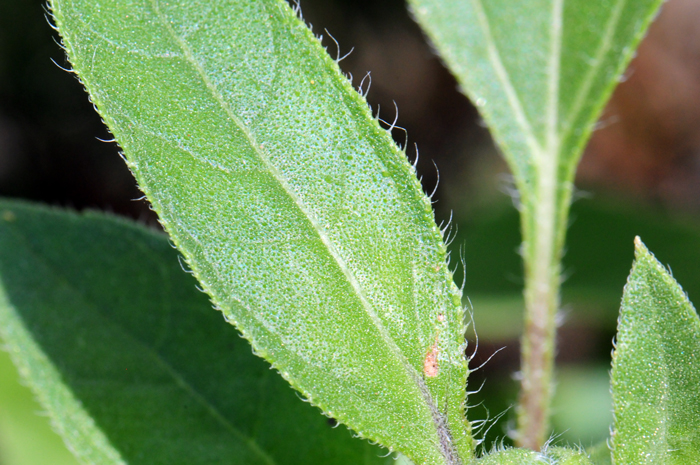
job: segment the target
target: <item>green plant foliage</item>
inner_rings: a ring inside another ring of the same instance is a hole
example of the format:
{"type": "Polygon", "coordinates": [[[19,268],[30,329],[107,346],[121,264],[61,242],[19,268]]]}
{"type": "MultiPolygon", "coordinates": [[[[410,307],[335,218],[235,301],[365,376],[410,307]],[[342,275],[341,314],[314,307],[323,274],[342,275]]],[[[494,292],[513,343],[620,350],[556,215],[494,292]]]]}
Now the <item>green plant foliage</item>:
{"type": "Polygon", "coordinates": [[[493,1],[471,0],[409,0],[413,13],[458,81],[463,90],[477,106],[510,164],[526,208],[534,208],[530,201],[538,198],[545,171],[553,169],[560,189],[568,191],[578,159],[600,113],[662,0],[594,0],[503,0],[493,1]]]}
{"type": "Polygon", "coordinates": [[[79,465],[74,456],[68,451],[59,435],[51,429],[48,419],[45,415],[38,415],[42,410],[29,388],[20,384],[19,375],[7,352],[0,350],[0,465],[31,465],[45,463],[49,456],[51,465],[79,465]]]}
{"type": "Polygon", "coordinates": [[[620,465],[665,464],[663,465],[700,463],[700,319],[678,283],[637,238],[635,242],[635,261],[626,285],[619,317],[616,349],[613,356],[612,383],[615,422],[612,440],[614,464],[620,465]]]}
{"type": "Polygon", "coordinates": [[[283,0],[248,1],[228,0],[189,2],[56,0],[50,3],[70,59],[96,106],[123,149],[129,165],[171,237],[218,308],[280,373],[314,404],[366,437],[398,450],[423,464],[456,463],[473,452],[469,426],[464,417],[467,364],[465,359],[464,318],[460,294],[445,263],[446,251],[429,202],[404,154],[373,117],[365,101],[355,90],[307,27],[283,0]]]}
{"type": "Polygon", "coordinates": [[[71,449],[84,463],[156,465],[229,463],[270,465],[327,463],[376,465],[394,463],[384,450],[353,438],[344,427],[335,428],[315,409],[300,401],[294,391],[263,361],[252,354],[249,344],[211,308],[206,296],[196,290],[194,278],[182,272],[175,253],[164,235],[133,224],[94,213],[80,215],[3,200],[0,204],[0,333],[25,380],[29,383],[71,449]]]}
{"type": "Polygon", "coordinates": [[[609,447],[607,441],[606,441],[586,450],[589,456],[594,465],[612,465],[612,461],[611,452],[609,447]]]}
{"type": "Polygon", "coordinates": [[[587,455],[583,452],[566,448],[559,447],[555,447],[542,452],[535,452],[530,450],[520,449],[507,449],[495,452],[475,462],[475,465],[539,465],[544,463],[554,465],[593,465],[587,455]]]}

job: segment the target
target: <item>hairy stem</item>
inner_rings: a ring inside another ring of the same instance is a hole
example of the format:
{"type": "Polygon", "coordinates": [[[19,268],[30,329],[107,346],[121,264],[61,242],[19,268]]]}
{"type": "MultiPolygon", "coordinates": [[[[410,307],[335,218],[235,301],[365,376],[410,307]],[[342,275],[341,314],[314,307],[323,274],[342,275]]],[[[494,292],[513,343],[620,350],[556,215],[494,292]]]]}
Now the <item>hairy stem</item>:
{"type": "Polygon", "coordinates": [[[528,193],[521,216],[523,229],[523,255],[525,267],[525,329],[522,339],[521,364],[522,378],[521,391],[518,408],[517,444],[538,451],[544,443],[549,430],[550,405],[553,393],[553,376],[556,328],[555,319],[559,304],[561,258],[571,193],[571,183],[561,183],[559,175],[561,141],[559,131],[559,86],[561,59],[563,0],[556,0],[552,3],[551,44],[548,66],[547,102],[545,111],[546,129],[544,147],[532,153],[535,171],[534,190],[528,191],[526,186],[520,186],[521,192],[528,193]]]}
{"type": "Polygon", "coordinates": [[[521,392],[517,411],[518,423],[516,441],[519,446],[539,450],[548,437],[551,399],[553,395],[553,376],[556,328],[555,320],[559,304],[561,261],[572,187],[559,185],[556,177],[557,163],[542,163],[538,186],[532,208],[524,210],[522,215],[523,237],[523,254],[525,269],[525,328],[521,343],[521,392]]]}

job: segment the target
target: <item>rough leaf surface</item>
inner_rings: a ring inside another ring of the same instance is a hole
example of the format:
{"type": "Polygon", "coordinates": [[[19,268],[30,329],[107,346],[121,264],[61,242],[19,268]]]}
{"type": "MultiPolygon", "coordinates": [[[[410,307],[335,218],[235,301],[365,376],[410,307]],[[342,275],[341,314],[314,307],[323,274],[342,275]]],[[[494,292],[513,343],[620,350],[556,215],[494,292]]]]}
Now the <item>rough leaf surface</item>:
{"type": "Polygon", "coordinates": [[[51,6],[71,62],[124,152],[128,163],[172,239],[215,304],[265,358],[310,401],[360,434],[406,454],[419,464],[454,464],[470,458],[473,450],[469,424],[464,419],[466,368],[463,312],[459,292],[446,265],[446,251],[430,205],[410,165],[312,33],[283,0],[158,1],[53,0],[51,6]]]}
{"type": "Polygon", "coordinates": [[[666,465],[700,463],[700,318],[678,283],[637,238],[634,264],[626,285],[619,317],[616,349],[613,356],[612,387],[615,420],[613,436],[613,458],[616,465],[662,464],[666,465]]]}

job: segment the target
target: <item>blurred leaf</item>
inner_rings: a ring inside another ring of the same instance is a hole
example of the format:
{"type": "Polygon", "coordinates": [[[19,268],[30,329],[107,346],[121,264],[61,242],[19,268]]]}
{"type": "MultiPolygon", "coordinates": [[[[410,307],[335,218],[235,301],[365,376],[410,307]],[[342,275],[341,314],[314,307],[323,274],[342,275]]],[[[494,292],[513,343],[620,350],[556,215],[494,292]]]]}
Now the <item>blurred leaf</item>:
{"type": "Polygon", "coordinates": [[[615,421],[613,436],[613,460],[619,465],[666,464],[664,465],[700,463],[700,319],[682,289],[665,268],[658,262],[637,237],[635,241],[635,261],[625,289],[620,312],[616,349],[613,356],[612,387],[615,421]]]}
{"type": "Polygon", "coordinates": [[[458,81],[463,91],[476,104],[509,163],[519,189],[523,207],[525,236],[534,241],[533,231],[542,221],[557,221],[557,230],[564,229],[574,171],[594,124],[662,0],[613,1],[601,0],[491,0],[409,0],[413,13],[458,81]]]}
{"type": "Polygon", "coordinates": [[[460,294],[445,263],[446,251],[428,199],[406,158],[374,118],[366,104],[308,28],[283,0],[229,0],[177,2],[90,0],[52,0],[51,5],[69,58],[100,112],[123,149],[129,165],[171,237],[218,308],[274,367],[313,403],[366,437],[398,450],[422,464],[450,463],[473,452],[470,427],[464,418],[466,367],[463,312],[460,294]]]}
{"type": "Polygon", "coordinates": [[[550,463],[554,463],[558,465],[592,465],[592,462],[586,453],[579,450],[561,447],[553,447],[547,449],[547,453],[550,463]]]}
{"type": "Polygon", "coordinates": [[[611,452],[606,440],[593,447],[586,450],[589,455],[589,457],[594,465],[612,465],[612,461],[611,452]]]}
{"type": "Polygon", "coordinates": [[[553,403],[553,423],[557,440],[563,443],[576,444],[587,446],[597,443],[607,438],[612,424],[612,406],[610,390],[609,364],[588,366],[565,366],[557,370],[557,387],[553,403]]]}
{"type": "Polygon", "coordinates": [[[534,451],[522,449],[508,449],[497,452],[494,452],[476,461],[476,464],[481,465],[536,465],[542,463],[542,455],[534,451]]]}
{"type": "Polygon", "coordinates": [[[29,388],[20,385],[18,374],[7,353],[0,349],[0,465],[45,465],[49,457],[51,465],[77,465],[77,461],[67,449],[59,436],[52,429],[46,415],[42,415],[43,411],[35,399],[29,388]]]}
{"type": "Polygon", "coordinates": [[[246,464],[306,464],[315,463],[380,464],[392,462],[382,450],[352,438],[345,428],[333,429],[317,410],[301,402],[290,387],[261,360],[251,354],[250,346],[212,308],[205,295],[195,289],[195,279],[181,271],[176,254],[163,235],[134,224],[93,213],[80,215],[4,200],[0,205],[0,331],[18,368],[52,418],[54,425],[78,457],[85,463],[158,465],[227,463],[246,464]]]}

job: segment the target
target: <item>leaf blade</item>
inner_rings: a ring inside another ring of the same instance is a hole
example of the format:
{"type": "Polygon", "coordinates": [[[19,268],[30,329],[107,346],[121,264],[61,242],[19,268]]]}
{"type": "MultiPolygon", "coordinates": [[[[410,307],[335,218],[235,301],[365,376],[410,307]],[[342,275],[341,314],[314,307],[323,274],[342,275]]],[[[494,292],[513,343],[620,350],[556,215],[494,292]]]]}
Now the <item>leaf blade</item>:
{"type": "Polygon", "coordinates": [[[602,108],[630,60],[637,45],[662,2],[658,0],[627,1],[540,0],[536,2],[507,2],[411,0],[410,4],[415,17],[457,79],[463,92],[476,104],[509,163],[523,195],[530,193],[526,182],[536,181],[532,166],[541,152],[555,150],[557,163],[561,166],[560,183],[570,179],[584,145],[602,108]]]}
{"type": "Polygon", "coordinates": [[[420,463],[453,463],[456,453],[467,458],[474,448],[464,416],[466,370],[463,314],[459,293],[444,262],[446,251],[429,203],[406,160],[306,27],[294,16],[285,2],[219,1],[188,10],[172,4],[144,1],[127,4],[57,1],[51,4],[72,62],[126,154],[130,166],[176,244],[218,306],[268,360],[311,401],[365,436],[401,450],[420,463]],[[433,377],[423,372],[431,355],[439,368],[433,377]],[[119,67],[119,77],[104,71],[119,67]]]}
{"type": "Polygon", "coordinates": [[[635,239],[635,261],[626,286],[619,317],[617,343],[613,358],[612,387],[615,419],[612,454],[615,463],[624,464],[664,463],[669,464],[692,463],[700,458],[698,430],[700,426],[700,369],[700,319],[682,289],[669,273],[642,244],[640,238],[635,239]]]}

